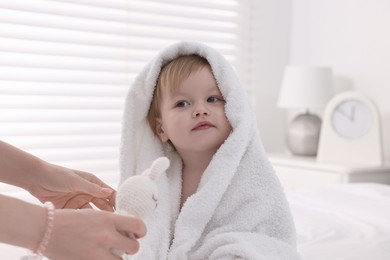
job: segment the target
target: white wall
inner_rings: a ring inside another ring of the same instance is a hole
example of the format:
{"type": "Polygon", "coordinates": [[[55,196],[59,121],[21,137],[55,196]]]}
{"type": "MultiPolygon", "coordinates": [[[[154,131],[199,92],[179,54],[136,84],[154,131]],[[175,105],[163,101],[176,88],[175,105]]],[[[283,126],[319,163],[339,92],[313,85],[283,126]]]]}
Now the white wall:
{"type": "Polygon", "coordinates": [[[256,103],[257,119],[259,128],[265,148],[269,152],[276,152],[284,150],[284,135],[286,127],[284,110],[276,106],[277,99],[282,76],[285,65],[288,63],[290,38],[291,20],[291,0],[255,0],[252,11],[253,21],[253,35],[256,46],[252,46],[254,52],[253,59],[253,79],[254,91],[256,95],[256,103]]]}
{"type": "Polygon", "coordinates": [[[351,88],[361,91],[371,97],[377,104],[381,113],[385,159],[390,160],[390,1],[386,0],[293,0],[292,17],[292,33],[290,55],[290,63],[297,64],[316,64],[332,66],[337,79],[336,91],[346,88],[351,88]]]}

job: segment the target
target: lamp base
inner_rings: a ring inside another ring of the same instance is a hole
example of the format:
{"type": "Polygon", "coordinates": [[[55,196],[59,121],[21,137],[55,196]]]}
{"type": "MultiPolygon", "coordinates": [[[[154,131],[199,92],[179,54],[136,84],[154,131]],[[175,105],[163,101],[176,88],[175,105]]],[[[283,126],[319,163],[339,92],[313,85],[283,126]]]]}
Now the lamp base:
{"type": "Polygon", "coordinates": [[[321,119],[316,115],[308,113],[304,113],[297,116],[291,123],[288,129],[287,134],[287,145],[292,154],[296,155],[305,156],[316,156],[318,148],[319,139],[321,127],[321,119]]]}

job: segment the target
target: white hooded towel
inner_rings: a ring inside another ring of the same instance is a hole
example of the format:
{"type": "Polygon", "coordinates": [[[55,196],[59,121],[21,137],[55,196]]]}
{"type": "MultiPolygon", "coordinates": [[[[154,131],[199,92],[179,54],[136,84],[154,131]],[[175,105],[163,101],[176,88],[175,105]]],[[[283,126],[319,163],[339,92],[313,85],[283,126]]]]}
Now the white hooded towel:
{"type": "Polygon", "coordinates": [[[241,86],[232,67],[217,51],[203,44],[191,42],[180,42],[165,49],[138,75],[126,98],[121,145],[121,182],[133,175],[140,174],[158,157],[167,156],[171,163],[170,168],[158,179],[159,200],[157,208],[152,215],[145,220],[148,230],[146,237],[141,239],[140,252],[132,258],[150,260],[170,259],[174,260],[197,259],[299,259],[296,249],[294,226],[287,202],[279,182],[264,152],[257,129],[255,116],[250,106],[249,100],[241,86]],[[189,197],[179,212],[182,164],[179,156],[173,151],[167,150],[153,133],[147,121],[147,116],[159,74],[164,65],[178,56],[196,54],[208,60],[219,88],[226,101],[225,109],[227,117],[232,127],[232,132],[213,157],[202,177],[196,193],[189,197]]]}

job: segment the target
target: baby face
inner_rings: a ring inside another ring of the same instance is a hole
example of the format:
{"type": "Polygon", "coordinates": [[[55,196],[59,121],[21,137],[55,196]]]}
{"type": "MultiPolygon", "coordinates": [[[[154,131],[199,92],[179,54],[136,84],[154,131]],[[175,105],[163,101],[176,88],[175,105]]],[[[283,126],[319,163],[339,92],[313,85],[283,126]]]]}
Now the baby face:
{"type": "Polygon", "coordinates": [[[221,144],[226,140],[232,129],[225,114],[225,101],[217,85],[213,75],[209,67],[205,66],[199,70],[191,73],[180,85],[177,91],[171,93],[165,90],[162,94],[162,100],[160,110],[161,117],[158,120],[158,127],[157,131],[160,138],[163,142],[171,141],[179,153],[186,152],[210,152],[214,154],[221,144]]]}

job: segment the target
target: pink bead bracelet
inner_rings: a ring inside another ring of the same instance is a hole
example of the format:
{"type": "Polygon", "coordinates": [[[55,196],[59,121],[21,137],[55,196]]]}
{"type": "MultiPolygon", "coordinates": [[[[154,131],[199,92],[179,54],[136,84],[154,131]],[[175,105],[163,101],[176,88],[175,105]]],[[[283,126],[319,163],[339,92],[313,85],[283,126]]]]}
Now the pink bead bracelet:
{"type": "Polygon", "coordinates": [[[44,203],[44,206],[47,210],[47,219],[45,232],[43,237],[36,250],[28,255],[21,258],[21,260],[41,260],[43,256],[43,254],[46,249],[50,239],[54,224],[54,212],[55,208],[53,203],[49,201],[44,203]]]}

